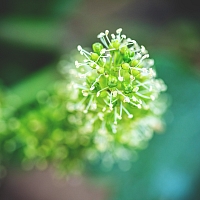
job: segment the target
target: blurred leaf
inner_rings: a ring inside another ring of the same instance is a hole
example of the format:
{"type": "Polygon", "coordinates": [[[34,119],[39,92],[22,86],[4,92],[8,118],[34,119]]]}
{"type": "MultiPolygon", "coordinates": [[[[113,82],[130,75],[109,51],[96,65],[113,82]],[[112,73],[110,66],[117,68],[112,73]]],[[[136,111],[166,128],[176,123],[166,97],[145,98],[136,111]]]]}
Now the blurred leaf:
{"type": "Polygon", "coordinates": [[[45,68],[36,73],[19,83],[15,86],[11,88],[11,92],[16,95],[20,97],[21,100],[23,105],[25,105],[34,101],[36,97],[36,95],[40,90],[48,88],[49,84],[53,84],[57,78],[55,69],[49,66],[45,68]]]}
{"type": "Polygon", "coordinates": [[[0,26],[0,39],[5,41],[19,45],[27,46],[32,48],[49,49],[47,48],[54,49],[59,49],[59,40],[61,36],[62,32],[60,25],[57,21],[49,19],[50,20],[45,20],[30,18],[25,18],[11,17],[5,19],[1,21],[0,26]]]}

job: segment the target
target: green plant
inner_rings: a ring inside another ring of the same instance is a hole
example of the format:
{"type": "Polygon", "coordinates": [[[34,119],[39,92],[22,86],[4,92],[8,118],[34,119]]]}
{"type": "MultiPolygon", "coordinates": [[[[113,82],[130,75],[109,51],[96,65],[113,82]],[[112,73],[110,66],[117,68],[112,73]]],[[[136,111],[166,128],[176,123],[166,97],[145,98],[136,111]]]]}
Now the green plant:
{"type": "Polygon", "coordinates": [[[19,105],[11,106],[10,101],[5,101],[3,95],[1,99],[1,107],[0,126],[5,128],[0,130],[0,159],[1,163],[9,163],[13,161],[20,162],[24,169],[31,169],[35,166],[41,169],[45,169],[50,162],[62,171],[79,171],[83,170],[85,161],[93,162],[99,159],[104,167],[109,168],[116,162],[121,160],[126,161],[126,165],[122,165],[125,171],[131,166],[132,153],[139,149],[146,147],[148,141],[153,135],[153,131],[160,131],[163,125],[161,117],[166,108],[166,104],[163,97],[159,94],[167,89],[162,80],[156,78],[156,72],[153,67],[154,61],[150,59],[146,49],[142,46],[140,46],[133,40],[121,34],[122,29],[117,29],[116,35],[112,34],[110,39],[107,31],[98,35],[102,43],[93,43],[91,52],[85,50],[80,46],[77,47],[80,54],[74,53],[66,64],[66,60],[60,63],[59,69],[64,78],[59,80],[47,89],[39,91],[34,101],[27,105],[19,105]]]}

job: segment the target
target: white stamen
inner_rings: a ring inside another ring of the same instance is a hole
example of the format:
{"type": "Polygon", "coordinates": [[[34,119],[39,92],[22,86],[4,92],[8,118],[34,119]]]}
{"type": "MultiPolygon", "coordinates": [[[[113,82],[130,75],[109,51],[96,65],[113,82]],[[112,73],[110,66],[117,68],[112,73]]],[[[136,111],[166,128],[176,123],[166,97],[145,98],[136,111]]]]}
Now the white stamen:
{"type": "Polygon", "coordinates": [[[79,65],[79,63],[76,59],[75,64],[75,65],[79,65]]]}
{"type": "Polygon", "coordinates": [[[130,44],[137,44],[137,42],[136,41],[129,38],[127,38],[127,42],[130,44]]]}
{"type": "Polygon", "coordinates": [[[79,78],[86,78],[87,74],[79,74],[79,78]]]}
{"type": "Polygon", "coordinates": [[[105,33],[107,36],[109,34],[109,30],[106,30],[105,33]]]}
{"type": "Polygon", "coordinates": [[[116,98],[113,102],[112,100],[112,104],[117,101],[119,100],[117,99],[116,98]]]}
{"type": "Polygon", "coordinates": [[[117,125],[117,107],[115,107],[114,116],[114,124],[117,125]]]}
{"type": "Polygon", "coordinates": [[[110,104],[104,99],[105,104],[109,106],[110,104]]]}
{"type": "Polygon", "coordinates": [[[88,109],[89,109],[92,103],[94,96],[92,95],[88,104],[86,108],[83,112],[86,113],[88,113],[88,109]]]}
{"type": "Polygon", "coordinates": [[[132,104],[134,106],[138,107],[138,104],[136,104],[132,102],[129,103],[132,104]]]}
{"type": "Polygon", "coordinates": [[[82,92],[83,96],[87,97],[89,95],[88,91],[82,90],[82,92]]]}
{"type": "Polygon", "coordinates": [[[141,51],[143,54],[146,53],[146,50],[144,46],[142,44],[141,49],[141,51]]]}
{"type": "Polygon", "coordinates": [[[117,130],[116,127],[117,129],[116,125],[111,124],[113,125],[111,125],[112,131],[113,133],[117,133],[117,130]]]}
{"type": "Polygon", "coordinates": [[[119,73],[118,80],[122,82],[123,80],[123,78],[120,73],[121,70],[119,70],[119,73]]]}
{"type": "Polygon", "coordinates": [[[90,88],[90,90],[94,90],[95,88],[95,86],[94,86],[99,80],[99,79],[102,75],[102,74],[98,76],[90,88]]]}
{"type": "Polygon", "coordinates": [[[118,119],[120,119],[121,121],[122,117],[122,114],[123,106],[121,101],[120,106],[120,113],[118,117],[118,119]]]}
{"type": "Polygon", "coordinates": [[[116,88],[116,89],[118,92],[118,94],[122,95],[124,98],[124,102],[128,102],[129,103],[130,102],[130,98],[124,95],[121,91],[116,88]]]}
{"type": "Polygon", "coordinates": [[[106,111],[106,107],[103,107],[102,111],[105,112],[106,111]]]}
{"type": "Polygon", "coordinates": [[[79,109],[83,104],[83,103],[87,98],[87,96],[85,96],[79,103],[75,104],[76,109],[79,109]]]}
{"type": "Polygon", "coordinates": [[[126,35],[125,36],[124,34],[120,36],[124,39],[126,39],[126,35]]]}
{"type": "Polygon", "coordinates": [[[148,71],[146,68],[142,68],[142,71],[143,73],[147,73],[148,71]]]}
{"type": "Polygon", "coordinates": [[[144,101],[143,103],[143,107],[146,111],[147,110],[149,109],[149,105],[147,105],[144,101]]]}
{"type": "Polygon", "coordinates": [[[137,92],[139,89],[139,87],[137,85],[133,90],[133,92],[137,92]]]}
{"type": "Polygon", "coordinates": [[[87,122],[87,124],[90,128],[91,124],[92,126],[93,124],[98,118],[98,116],[96,116],[92,119],[90,120],[92,121],[87,122]]]}
{"type": "Polygon", "coordinates": [[[113,34],[111,34],[112,39],[115,39],[115,35],[113,34]]]}
{"type": "Polygon", "coordinates": [[[117,97],[117,91],[113,91],[113,97],[117,97]]]}
{"type": "Polygon", "coordinates": [[[139,66],[140,63],[145,59],[149,57],[149,54],[146,54],[143,56],[142,57],[138,63],[135,67],[139,66]]]}
{"type": "Polygon", "coordinates": [[[105,36],[105,35],[102,31],[97,37],[97,38],[101,38],[105,36]]]}
{"type": "Polygon", "coordinates": [[[83,50],[82,49],[82,48],[79,44],[77,47],[78,52],[79,51],[83,50]]]}
{"type": "Polygon", "coordinates": [[[128,114],[128,118],[133,118],[133,115],[131,113],[129,116],[128,114]]]}
{"type": "Polygon", "coordinates": [[[118,79],[121,83],[123,81],[123,77],[121,76],[119,76],[118,79]]]}
{"type": "Polygon", "coordinates": [[[107,49],[102,49],[100,52],[100,54],[105,54],[106,50],[107,49]]]}
{"type": "Polygon", "coordinates": [[[95,89],[95,86],[92,85],[90,88],[91,91],[95,89]]]}
{"type": "Polygon", "coordinates": [[[107,29],[105,32],[106,38],[109,44],[111,43],[108,36],[109,32],[107,29]]]}
{"type": "MultiPolygon", "coordinates": [[[[143,86],[144,88],[150,91],[152,90],[152,86],[150,86],[150,88],[146,86],[144,83],[139,82],[138,80],[136,82],[139,84],[137,86],[139,87],[139,86],[143,86]],[[151,88],[151,89],[150,89],[151,88]]],[[[147,85],[149,82],[147,82],[147,85]]]]}
{"type": "Polygon", "coordinates": [[[116,30],[116,33],[119,34],[122,32],[122,28],[120,28],[116,30]]]}
{"type": "Polygon", "coordinates": [[[101,91],[108,89],[108,87],[104,88],[98,91],[96,96],[99,97],[101,91]]]}
{"type": "Polygon", "coordinates": [[[153,100],[155,100],[155,96],[152,95],[150,96],[151,100],[155,101],[153,100]]]}
{"type": "Polygon", "coordinates": [[[129,103],[130,102],[130,98],[129,97],[125,97],[124,99],[124,103],[125,102],[129,103]]]}
{"type": "Polygon", "coordinates": [[[87,90],[88,88],[83,86],[83,85],[78,84],[74,84],[73,87],[76,89],[80,89],[87,90]]]}
{"type": "Polygon", "coordinates": [[[100,39],[103,44],[108,48],[108,45],[104,37],[101,37],[100,39]]]}
{"type": "Polygon", "coordinates": [[[98,66],[97,64],[96,69],[99,70],[100,68],[99,64],[98,66]]]}
{"type": "Polygon", "coordinates": [[[129,112],[123,105],[122,107],[123,109],[128,116],[128,118],[133,118],[133,115],[129,113],[129,112]]]}
{"type": "Polygon", "coordinates": [[[104,63],[105,65],[106,61],[106,58],[104,57],[103,56],[102,60],[104,63]]]}
{"type": "Polygon", "coordinates": [[[83,49],[82,48],[80,45],[76,48],[80,51],[80,54],[85,56],[86,57],[88,61],[90,61],[90,57],[87,56],[90,56],[90,53],[83,49]]]}
{"type": "Polygon", "coordinates": [[[104,120],[104,114],[100,112],[98,114],[99,119],[102,121],[104,120]]]}
{"type": "Polygon", "coordinates": [[[141,97],[146,99],[150,99],[150,97],[148,96],[143,95],[140,93],[136,92],[137,95],[141,97]]]}
{"type": "Polygon", "coordinates": [[[81,66],[88,66],[88,64],[86,63],[80,63],[77,61],[75,61],[75,65],[77,69],[78,68],[81,66]]]}
{"type": "Polygon", "coordinates": [[[137,99],[135,96],[132,96],[132,99],[134,102],[138,100],[137,99]]]}
{"type": "Polygon", "coordinates": [[[92,110],[96,110],[97,108],[97,104],[96,103],[92,103],[91,108],[92,110]]]}
{"type": "Polygon", "coordinates": [[[102,120],[101,126],[99,130],[99,134],[101,135],[105,135],[106,133],[105,125],[105,121],[102,120]]]}
{"type": "Polygon", "coordinates": [[[150,67],[149,72],[150,77],[155,77],[156,76],[156,72],[151,68],[150,67]]]}

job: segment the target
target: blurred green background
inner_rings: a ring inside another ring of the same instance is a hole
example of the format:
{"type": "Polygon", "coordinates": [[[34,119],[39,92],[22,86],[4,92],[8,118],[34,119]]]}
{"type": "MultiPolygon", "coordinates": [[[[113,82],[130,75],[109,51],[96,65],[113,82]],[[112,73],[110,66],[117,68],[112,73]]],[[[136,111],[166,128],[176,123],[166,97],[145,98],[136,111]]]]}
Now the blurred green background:
{"type": "MultiPolygon", "coordinates": [[[[49,0],[45,2],[29,0],[1,0],[0,12],[0,79],[2,86],[7,88],[10,92],[19,96],[22,100],[22,105],[27,105],[34,101],[38,91],[47,88],[49,84],[58,79],[57,66],[63,55],[67,54],[79,44],[83,46],[89,46],[97,40],[96,35],[100,32],[108,29],[113,33],[117,28],[122,27],[124,33],[146,47],[154,61],[158,72],[158,76],[164,80],[168,87],[167,93],[170,95],[171,105],[165,115],[166,127],[163,134],[154,136],[145,150],[138,152],[137,158],[129,171],[122,171],[116,167],[107,173],[96,164],[88,166],[88,176],[103,177],[103,183],[107,184],[110,188],[105,187],[105,195],[101,199],[117,200],[200,200],[200,77],[200,14],[197,0],[184,1],[162,0],[126,0],[122,1],[118,0],[49,0]]],[[[0,188],[0,199],[8,199],[9,186],[2,181],[0,188]]],[[[32,199],[43,199],[39,197],[32,195],[32,199]]],[[[17,197],[9,197],[9,199],[17,199],[17,197]]],[[[58,194],[57,199],[63,199],[58,194]]],[[[76,199],[72,197],[68,199],[76,199]]]]}

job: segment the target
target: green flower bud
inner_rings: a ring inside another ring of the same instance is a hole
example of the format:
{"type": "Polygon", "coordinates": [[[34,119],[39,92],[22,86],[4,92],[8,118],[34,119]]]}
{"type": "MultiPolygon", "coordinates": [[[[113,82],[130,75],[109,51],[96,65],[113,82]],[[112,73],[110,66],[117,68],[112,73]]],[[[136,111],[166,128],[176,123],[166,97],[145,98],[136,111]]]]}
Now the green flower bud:
{"type": "Polygon", "coordinates": [[[108,79],[108,81],[107,85],[112,88],[113,87],[117,86],[118,81],[116,77],[111,75],[110,75],[108,79]]]}
{"type": "Polygon", "coordinates": [[[126,94],[132,93],[133,91],[133,87],[130,83],[126,82],[123,82],[123,87],[125,95],[126,94]]]}
{"type": "Polygon", "coordinates": [[[94,43],[92,46],[94,52],[98,54],[99,56],[102,49],[103,49],[103,45],[100,43],[94,43]]]}
{"type": "Polygon", "coordinates": [[[104,68],[103,67],[99,67],[100,68],[96,71],[99,73],[102,74],[104,73],[104,68]]]}
{"type": "Polygon", "coordinates": [[[111,46],[117,50],[119,49],[120,44],[118,40],[113,41],[111,42],[111,46]]]}
{"type": "Polygon", "coordinates": [[[120,50],[121,53],[124,54],[127,52],[128,48],[127,46],[123,46],[120,50]]]}
{"type": "Polygon", "coordinates": [[[129,54],[130,58],[134,57],[135,53],[134,51],[130,51],[129,54]]]}
{"type": "Polygon", "coordinates": [[[130,66],[128,63],[124,63],[120,66],[122,66],[122,69],[127,70],[131,67],[130,66]]]}
{"type": "Polygon", "coordinates": [[[123,55],[123,58],[124,62],[130,62],[131,61],[128,50],[127,53],[126,51],[123,55]]]}
{"type": "Polygon", "coordinates": [[[139,62],[138,60],[131,60],[130,62],[130,66],[133,67],[137,66],[139,62]]]}
{"type": "Polygon", "coordinates": [[[100,94],[101,99],[102,98],[105,98],[107,96],[107,92],[106,91],[102,91],[100,94]]]}
{"type": "Polygon", "coordinates": [[[135,69],[131,69],[130,72],[131,75],[136,76],[140,73],[139,71],[135,69]]]}
{"type": "Polygon", "coordinates": [[[91,53],[91,58],[94,62],[95,61],[99,58],[99,55],[96,53],[91,53]]]}
{"type": "Polygon", "coordinates": [[[97,64],[95,63],[90,63],[90,65],[89,65],[92,69],[96,69],[97,64]]]}

